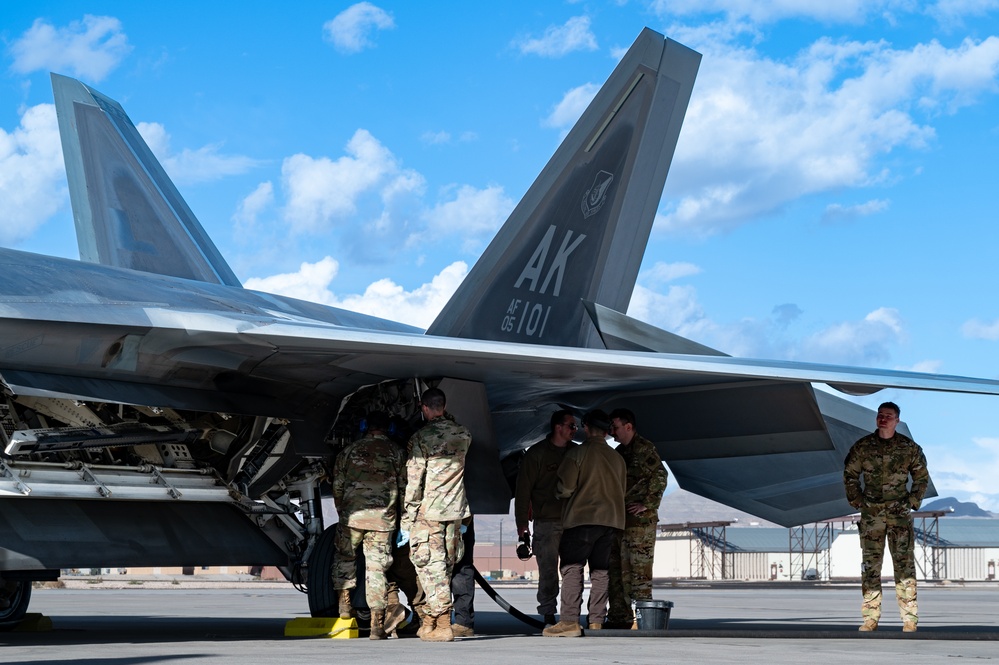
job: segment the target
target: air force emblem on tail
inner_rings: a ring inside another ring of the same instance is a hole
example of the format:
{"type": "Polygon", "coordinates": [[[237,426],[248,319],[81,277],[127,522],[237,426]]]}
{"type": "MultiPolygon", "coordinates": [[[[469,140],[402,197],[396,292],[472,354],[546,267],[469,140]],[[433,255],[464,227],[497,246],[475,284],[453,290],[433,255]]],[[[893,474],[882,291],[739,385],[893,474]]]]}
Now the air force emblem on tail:
{"type": "Polygon", "coordinates": [[[581,203],[581,207],[584,219],[587,219],[598,212],[606,202],[608,190],[614,179],[614,175],[606,171],[601,170],[597,174],[592,185],[585,195],[581,203]]]}

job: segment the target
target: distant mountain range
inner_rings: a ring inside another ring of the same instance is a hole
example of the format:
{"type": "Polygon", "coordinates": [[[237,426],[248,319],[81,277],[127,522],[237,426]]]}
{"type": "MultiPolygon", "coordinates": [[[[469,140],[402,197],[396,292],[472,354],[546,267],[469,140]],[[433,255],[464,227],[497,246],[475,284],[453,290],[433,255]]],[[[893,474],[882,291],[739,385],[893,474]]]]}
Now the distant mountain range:
{"type": "Polygon", "coordinates": [[[994,518],[999,517],[996,513],[992,513],[981,508],[976,504],[972,502],[962,502],[953,497],[946,497],[936,499],[928,503],[924,503],[920,508],[921,511],[948,511],[951,513],[946,517],[965,517],[994,518]]]}

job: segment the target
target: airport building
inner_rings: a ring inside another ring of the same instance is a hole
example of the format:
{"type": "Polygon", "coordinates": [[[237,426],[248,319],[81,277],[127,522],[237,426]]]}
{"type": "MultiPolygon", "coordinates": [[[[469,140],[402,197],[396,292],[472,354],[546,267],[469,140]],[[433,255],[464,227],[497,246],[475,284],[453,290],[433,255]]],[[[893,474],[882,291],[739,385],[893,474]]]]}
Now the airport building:
{"type": "MultiPolygon", "coordinates": [[[[690,579],[748,581],[811,580],[856,580],[860,577],[861,551],[855,516],[792,528],[732,526],[730,522],[693,522],[678,524],[660,524],[655,553],[654,576],[657,580],[690,579]]],[[[947,518],[943,511],[915,513],[917,577],[922,580],[981,581],[996,580],[996,567],[999,562],[999,519],[947,518]]],[[[891,578],[893,574],[890,554],[886,549],[883,577],[891,578]]]]}

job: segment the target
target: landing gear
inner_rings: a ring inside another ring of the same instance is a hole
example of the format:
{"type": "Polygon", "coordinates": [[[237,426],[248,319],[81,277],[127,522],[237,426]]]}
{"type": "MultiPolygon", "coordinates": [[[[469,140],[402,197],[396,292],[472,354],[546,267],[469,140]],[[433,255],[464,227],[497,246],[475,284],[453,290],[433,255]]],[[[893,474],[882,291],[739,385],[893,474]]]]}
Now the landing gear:
{"type": "Polygon", "coordinates": [[[25,615],[29,604],[31,593],[31,580],[6,580],[0,579],[0,630],[8,630],[18,625],[25,615]]]}
{"type": "Polygon", "coordinates": [[[334,525],[322,531],[308,559],[307,579],[308,599],[310,612],[313,617],[339,617],[337,592],[333,587],[332,571],[335,555],[335,541],[338,525],[334,525]]]}
{"type": "MultiPolygon", "coordinates": [[[[335,542],[338,525],[333,525],[323,531],[316,543],[309,558],[307,578],[308,597],[310,612],[313,617],[339,617],[339,603],[338,594],[333,585],[332,570],[335,558],[335,542]]],[[[364,584],[365,576],[363,555],[358,551],[358,563],[357,586],[352,591],[352,602],[359,626],[366,628],[370,619],[370,613],[365,600],[364,584]]]]}

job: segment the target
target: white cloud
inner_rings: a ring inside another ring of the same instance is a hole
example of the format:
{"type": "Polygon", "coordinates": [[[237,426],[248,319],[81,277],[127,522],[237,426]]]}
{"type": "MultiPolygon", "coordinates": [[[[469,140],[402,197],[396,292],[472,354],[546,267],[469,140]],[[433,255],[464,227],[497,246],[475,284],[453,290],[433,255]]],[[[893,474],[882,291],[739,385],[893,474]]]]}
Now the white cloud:
{"type": "Polygon", "coordinates": [[[357,53],[367,48],[375,46],[370,34],[376,30],[395,29],[395,23],[392,14],[368,2],[361,2],[351,6],[323,25],[324,39],[333,44],[338,51],[348,54],[357,53]]]}
{"type": "Polygon", "coordinates": [[[999,476],[999,437],[978,436],[972,438],[973,445],[958,445],[956,441],[927,448],[927,457],[931,459],[931,473],[939,492],[944,495],[957,495],[960,500],[973,501],[982,508],[994,512],[999,512],[999,495],[996,491],[995,478],[999,476]]]}
{"type": "Polygon", "coordinates": [[[645,282],[652,283],[664,283],[701,273],[701,268],[689,262],[676,262],[672,263],[656,262],[651,269],[644,271],[641,277],[645,282]]]}
{"type": "Polygon", "coordinates": [[[935,137],[933,126],[916,121],[917,112],[931,118],[973,102],[980,95],[995,92],[999,60],[999,36],[979,42],[968,40],[950,50],[933,41],[900,51],[883,42],[837,42],[821,39],[788,63],[762,57],[755,51],[709,41],[695,46],[706,52],[685,121],[668,184],[671,200],[657,219],[658,230],[704,236],[730,229],[758,217],[775,212],[790,201],[818,193],[885,182],[893,175],[881,166],[878,158],[901,147],[925,149],[935,137]]]}
{"type": "Polygon", "coordinates": [[[797,354],[802,358],[810,361],[839,364],[871,366],[872,365],[885,365],[890,357],[890,348],[905,339],[905,333],[902,321],[897,310],[883,307],[869,313],[862,321],[839,323],[809,336],[803,341],[797,354]]]}
{"type": "Polygon", "coordinates": [[[560,128],[567,132],[578,119],[595,96],[600,88],[597,84],[589,83],[569,90],[544,121],[545,126],[560,128]]]}
{"type": "Polygon", "coordinates": [[[11,44],[10,52],[14,59],[12,70],[21,74],[50,70],[62,73],[67,73],[96,82],[101,80],[116,67],[132,49],[118,19],[113,17],[85,15],[82,21],[73,21],[67,27],[58,28],[40,18],[35,20],[31,28],[11,44]]]}
{"type": "Polygon", "coordinates": [[[928,13],[933,16],[942,24],[946,26],[956,26],[963,25],[966,18],[973,18],[985,15],[999,9],[999,0],[939,0],[928,8],[928,13]]]}
{"type": "Polygon", "coordinates": [[[185,148],[178,154],[172,154],[170,147],[170,136],[161,123],[139,122],[135,127],[175,184],[186,184],[213,181],[227,176],[241,174],[258,165],[259,161],[240,155],[226,155],[220,153],[221,144],[210,144],[195,150],[185,148]]]}
{"type": "Polygon", "coordinates": [[[269,181],[262,183],[250,194],[242,200],[233,216],[233,221],[242,228],[247,229],[254,227],[259,215],[265,210],[274,204],[273,184],[269,181]]]}
{"type": "MultiPolygon", "coordinates": [[[[886,366],[893,348],[908,338],[898,310],[883,307],[871,312],[859,321],[838,322],[811,332],[804,330],[803,311],[796,305],[787,303],[774,307],[769,317],[760,318],[746,317],[735,322],[720,323],[709,318],[699,302],[696,289],[687,285],[671,285],[664,294],[649,287],[672,273],[690,274],[688,264],[674,264],[678,269],[663,263],[664,269],[642,272],[628,309],[628,315],[734,356],[866,366],[886,366]]],[[[935,371],[928,364],[914,371],[935,371]]]]}
{"type": "Polygon", "coordinates": [[[371,284],[363,294],[344,297],[338,301],[337,306],[359,312],[397,321],[425,329],[429,327],[449,299],[454,293],[468,272],[468,265],[460,261],[449,265],[430,281],[409,292],[401,286],[386,278],[371,284]]]}
{"type": "Polygon", "coordinates": [[[543,36],[539,38],[529,37],[517,40],[512,45],[522,53],[557,58],[578,50],[588,50],[592,51],[598,48],[597,41],[590,28],[590,19],[584,16],[570,18],[563,26],[551,26],[547,28],[543,36]]]}
{"type": "Polygon", "coordinates": [[[492,237],[513,210],[515,202],[505,194],[502,187],[494,185],[481,189],[466,185],[449,187],[448,194],[454,192],[453,197],[437,205],[425,214],[427,231],[409,242],[433,242],[435,238],[457,235],[464,237],[463,251],[475,252],[483,239],[492,237]]]}
{"type": "Polygon", "coordinates": [[[3,203],[3,214],[0,218],[0,243],[11,244],[27,238],[47,219],[57,212],[68,200],[65,182],[65,172],[54,104],[41,104],[24,110],[19,126],[9,133],[0,127],[0,199],[3,203]]]}
{"type": "Polygon", "coordinates": [[[695,14],[723,14],[730,19],[746,18],[758,23],[769,23],[784,19],[810,19],[825,23],[859,23],[869,16],[891,14],[899,11],[909,13],[914,7],[912,0],[838,0],[834,2],[816,2],[812,0],[770,0],[763,2],[756,0],[655,0],[652,4],[653,11],[662,16],[668,15],[683,16],[695,14]]]}
{"type": "Polygon", "coordinates": [[[446,144],[451,142],[451,136],[449,132],[441,130],[436,132],[430,131],[424,132],[421,136],[421,141],[426,144],[433,145],[446,144]]]}
{"type": "Polygon", "coordinates": [[[897,369],[916,372],[927,373],[939,373],[943,366],[943,362],[939,360],[922,360],[909,367],[898,367],[897,369]]]}
{"type": "Polygon", "coordinates": [[[963,336],[973,339],[982,339],[992,341],[999,340],[999,320],[991,322],[984,322],[977,319],[972,319],[963,324],[961,329],[963,336]]]}
{"type": "Polygon", "coordinates": [[[338,273],[339,265],[337,261],[328,256],[316,263],[303,262],[298,272],[274,275],[263,278],[250,278],[245,281],[244,288],[286,296],[323,304],[332,304],[333,297],[328,287],[338,273]]]}
{"type": "Polygon", "coordinates": [[[296,232],[313,232],[321,230],[334,221],[356,213],[360,197],[370,193],[380,194],[383,204],[391,204],[393,199],[398,196],[422,192],[425,184],[424,178],[417,171],[402,169],[396,157],[366,130],[358,129],[345,147],[347,154],[334,161],[326,157],[315,158],[302,154],[297,154],[285,159],[282,166],[282,184],[287,200],[283,213],[285,219],[296,232]]]}
{"type": "Polygon", "coordinates": [[[861,217],[868,216],[887,209],[890,206],[888,200],[876,199],[864,203],[852,206],[844,206],[840,204],[830,204],[823,213],[821,222],[824,224],[835,224],[851,222],[861,217]]]}
{"type": "Polygon", "coordinates": [[[429,282],[409,291],[389,279],[378,280],[366,288],[363,294],[337,296],[329,287],[338,274],[339,264],[328,256],[315,264],[302,263],[299,272],[260,278],[251,278],[246,281],[245,288],[293,297],[396,321],[427,329],[467,274],[468,268],[464,262],[455,262],[446,267],[429,282]]]}
{"type": "Polygon", "coordinates": [[[697,299],[697,290],[689,286],[670,286],[665,295],[639,284],[635,288],[627,311],[628,315],[664,329],[690,338],[701,343],[705,343],[700,337],[707,322],[703,309],[697,299]]]}

